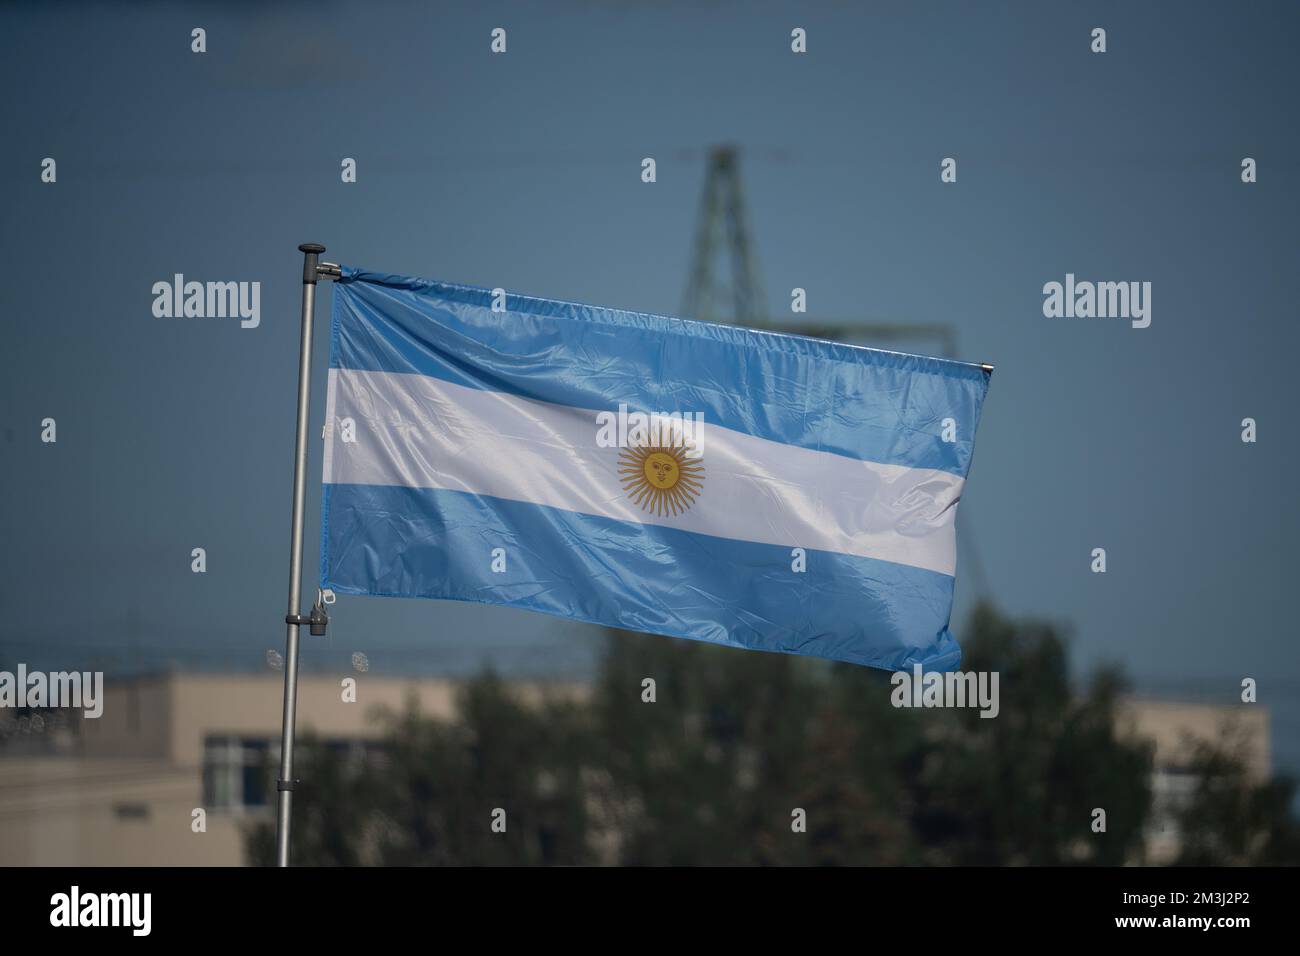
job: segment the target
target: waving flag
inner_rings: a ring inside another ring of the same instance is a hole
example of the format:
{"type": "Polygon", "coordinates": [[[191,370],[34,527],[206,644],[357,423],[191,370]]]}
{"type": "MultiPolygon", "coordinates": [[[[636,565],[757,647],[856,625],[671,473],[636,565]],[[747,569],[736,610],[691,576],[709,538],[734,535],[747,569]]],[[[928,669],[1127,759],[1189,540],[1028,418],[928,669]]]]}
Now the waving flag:
{"type": "Polygon", "coordinates": [[[956,667],[961,653],[948,629],[955,571],[955,519],[990,374],[984,367],[786,335],[511,295],[470,287],[343,268],[333,302],[324,475],[321,586],[349,594],[450,599],[507,605],[620,628],[897,669],[956,667]]]}

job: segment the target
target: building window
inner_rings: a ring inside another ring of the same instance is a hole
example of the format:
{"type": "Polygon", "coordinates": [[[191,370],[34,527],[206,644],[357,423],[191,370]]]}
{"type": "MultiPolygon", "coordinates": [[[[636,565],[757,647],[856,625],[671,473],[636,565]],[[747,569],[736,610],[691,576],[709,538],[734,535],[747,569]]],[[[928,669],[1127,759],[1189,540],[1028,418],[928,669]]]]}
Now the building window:
{"type": "Polygon", "coordinates": [[[269,806],[275,762],[278,758],[278,745],[269,739],[226,736],[210,736],[205,740],[203,774],[204,803],[208,808],[222,810],[256,810],[269,806]]]}
{"type": "MultiPolygon", "coordinates": [[[[274,803],[275,785],[280,749],[278,739],[214,735],[205,738],[203,772],[203,799],[207,809],[237,812],[255,812],[269,808],[274,803]]],[[[356,770],[359,766],[382,759],[383,746],[381,741],[354,739],[326,739],[317,743],[347,767],[356,770]]],[[[307,744],[299,743],[300,756],[307,744]]]]}
{"type": "Polygon", "coordinates": [[[150,809],[148,803],[138,802],[121,802],[113,804],[113,812],[118,820],[147,821],[150,816],[150,809]]]}
{"type": "Polygon", "coordinates": [[[1192,800],[1200,781],[1199,777],[1187,768],[1176,766],[1156,767],[1152,775],[1152,805],[1149,825],[1153,835],[1176,845],[1181,843],[1182,837],[1180,817],[1192,800]]]}

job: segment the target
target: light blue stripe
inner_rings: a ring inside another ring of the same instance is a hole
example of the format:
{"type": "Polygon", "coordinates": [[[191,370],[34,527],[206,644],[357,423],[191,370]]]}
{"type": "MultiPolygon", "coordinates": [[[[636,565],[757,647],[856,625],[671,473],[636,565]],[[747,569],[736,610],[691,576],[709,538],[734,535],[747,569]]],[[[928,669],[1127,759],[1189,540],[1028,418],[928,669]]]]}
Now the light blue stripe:
{"type": "Polygon", "coordinates": [[[919,663],[928,669],[950,670],[960,663],[960,650],[948,630],[954,580],[947,575],[866,558],[819,551],[807,551],[805,573],[793,572],[791,549],[620,521],[465,492],[380,486],[325,484],[322,519],[321,583],[339,593],[448,599],[507,605],[608,626],[700,640],[738,647],[807,655],[896,670],[919,663]],[[491,571],[493,548],[505,548],[506,571],[491,571]]]}
{"type": "Polygon", "coordinates": [[[536,400],[593,409],[616,409],[621,402],[636,412],[704,412],[706,422],[766,439],[879,463],[937,469],[966,477],[981,406],[988,387],[988,372],[976,365],[830,343],[814,339],[512,295],[506,298],[507,313],[492,313],[490,290],[345,268],[334,292],[331,367],[422,374],[471,387],[509,393],[536,400]],[[942,441],[943,420],[956,422],[956,441],[942,441]]]}

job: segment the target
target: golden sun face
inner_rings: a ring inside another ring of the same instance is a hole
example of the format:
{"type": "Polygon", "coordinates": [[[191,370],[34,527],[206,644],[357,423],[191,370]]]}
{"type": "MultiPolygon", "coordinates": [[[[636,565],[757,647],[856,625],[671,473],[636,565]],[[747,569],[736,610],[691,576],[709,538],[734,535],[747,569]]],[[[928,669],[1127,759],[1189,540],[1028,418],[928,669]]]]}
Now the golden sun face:
{"type": "Polygon", "coordinates": [[[644,444],[623,449],[619,459],[621,481],[630,498],[645,511],[660,516],[677,515],[686,511],[703,490],[704,470],[702,463],[696,458],[689,457],[684,446],[663,436],[654,435],[644,444]]]}

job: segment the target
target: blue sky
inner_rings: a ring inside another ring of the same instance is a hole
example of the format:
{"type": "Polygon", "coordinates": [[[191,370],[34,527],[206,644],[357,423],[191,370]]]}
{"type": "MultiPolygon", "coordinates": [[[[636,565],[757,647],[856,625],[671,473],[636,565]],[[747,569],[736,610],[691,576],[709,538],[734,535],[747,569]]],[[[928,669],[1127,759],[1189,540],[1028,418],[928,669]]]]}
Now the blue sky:
{"type": "MultiPolygon", "coordinates": [[[[997,364],[960,521],[1001,607],[1068,625],[1078,666],[1116,661],[1145,688],[1230,703],[1242,676],[1254,676],[1273,715],[1278,760],[1300,768],[1300,659],[1290,630],[1298,502],[1285,480],[1297,467],[1291,364],[1298,349],[1295,295],[1297,9],[1284,4],[743,4],[735,3],[12,5],[0,11],[4,113],[0,400],[0,532],[6,541],[0,650],[65,666],[171,659],[246,670],[282,644],[301,241],[323,241],[336,262],[638,310],[675,313],[681,305],[708,147],[737,143],[769,306],[785,310],[793,286],[808,289],[809,318],[952,324],[961,358],[997,364]],[[261,281],[262,324],[154,319],[150,286],[179,272],[192,279],[261,281]],[[1152,326],[1042,316],[1042,285],[1065,277],[1152,282],[1152,326]],[[489,53],[489,30],[507,28],[508,54],[489,53]],[[207,548],[209,573],[190,574],[189,551],[207,548]],[[808,30],[808,54],[788,52],[792,27],[808,30]],[[57,445],[39,443],[39,421],[58,419],[57,445]],[[1109,572],[1089,573],[1091,548],[1107,548],[1109,572]],[[958,183],[940,184],[939,161],[958,159],[958,183]],[[358,183],[340,183],[341,158],[358,159],[358,183]],[[1107,28],[1108,53],[1089,52],[1092,27],[1107,28]],[[58,183],[40,183],[40,160],[57,158],[58,183]],[[208,53],[190,53],[192,27],[207,29],[208,53]],[[1259,161],[1259,182],[1240,183],[1244,156],[1259,161]],[[1259,421],[1257,444],[1239,441],[1244,416],[1259,421]],[[657,158],[658,182],[640,182],[642,157],[657,158]]],[[[304,666],[331,666],[362,650],[378,669],[473,667],[488,653],[518,669],[579,668],[594,639],[591,630],[506,609],[355,598],[338,604],[330,638],[307,646],[304,666]]],[[[959,567],[957,635],[976,588],[959,567]]],[[[308,580],[313,575],[318,494],[308,506],[308,580]]],[[[323,419],[319,376],[312,422],[323,419]]]]}

